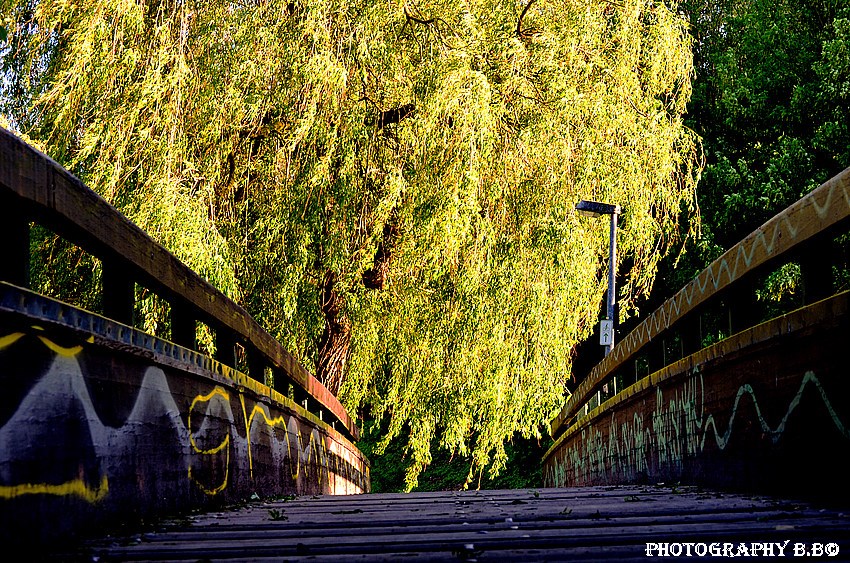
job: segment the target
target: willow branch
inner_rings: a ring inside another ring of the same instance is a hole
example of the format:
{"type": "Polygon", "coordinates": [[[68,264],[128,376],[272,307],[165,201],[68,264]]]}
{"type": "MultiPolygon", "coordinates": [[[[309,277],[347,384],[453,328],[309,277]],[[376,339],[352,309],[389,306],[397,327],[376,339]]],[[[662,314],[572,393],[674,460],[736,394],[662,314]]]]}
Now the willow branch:
{"type": "Polygon", "coordinates": [[[525,7],[520,15],[517,23],[516,34],[519,37],[524,37],[525,33],[522,28],[523,20],[529,10],[533,4],[535,4],[537,0],[529,0],[528,4],[525,7]]]}

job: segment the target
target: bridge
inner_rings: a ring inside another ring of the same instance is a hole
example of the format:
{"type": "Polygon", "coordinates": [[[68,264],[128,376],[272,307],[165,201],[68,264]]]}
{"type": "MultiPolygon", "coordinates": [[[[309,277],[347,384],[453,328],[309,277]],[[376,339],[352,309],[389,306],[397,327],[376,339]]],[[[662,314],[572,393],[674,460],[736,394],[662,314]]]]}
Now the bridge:
{"type": "Polygon", "coordinates": [[[835,293],[828,247],[843,243],[850,215],[850,168],[830,180],[739,242],[636,327],[573,389],[563,411],[551,422],[555,442],[544,458],[543,490],[467,491],[412,495],[370,495],[369,462],[357,448],[358,428],[337,399],[242,309],[174,257],[61,166],[8,131],[0,130],[0,227],[6,243],[0,269],[0,513],[0,538],[7,545],[63,547],[88,537],[105,538],[91,548],[100,560],[179,560],[301,557],[394,559],[412,553],[425,560],[573,559],[643,559],[650,543],[667,540],[705,546],[742,541],[801,545],[850,553],[844,458],[850,444],[848,389],[843,349],[850,335],[847,291],[835,293]],[[37,224],[96,257],[101,267],[99,311],[86,310],[30,290],[30,232],[37,224]],[[799,261],[806,290],[802,306],[769,319],[757,318],[752,300],[755,281],[785,263],[799,261]],[[134,327],[137,286],[157,295],[170,311],[170,334],[164,339],[134,327]],[[208,356],[196,338],[201,325],[215,335],[215,357],[208,356]],[[112,531],[135,526],[148,532],[116,542],[112,531]],[[828,501],[829,509],[804,503],[828,501]]]}

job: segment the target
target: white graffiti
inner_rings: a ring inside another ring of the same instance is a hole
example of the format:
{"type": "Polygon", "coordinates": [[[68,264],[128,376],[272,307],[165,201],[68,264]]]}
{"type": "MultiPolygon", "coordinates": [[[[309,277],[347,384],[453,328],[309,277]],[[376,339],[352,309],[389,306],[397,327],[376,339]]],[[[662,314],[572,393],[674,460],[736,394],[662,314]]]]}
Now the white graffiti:
{"type": "Polygon", "coordinates": [[[723,432],[719,431],[715,415],[705,412],[705,387],[702,373],[698,369],[667,399],[660,388],[656,388],[654,408],[648,416],[648,423],[636,411],[630,419],[617,424],[617,414],[612,412],[604,429],[600,420],[582,429],[579,436],[550,458],[544,475],[547,485],[560,487],[572,485],[630,481],[648,473],[651,466],[673,473],[681,471],[684,461],[698,457],[706,450],[708,438],[718,450],[726,450],[744,397],[749,398],[753,405],[755,420],[765,437],[773,444],[778,443],[787,428],[789,419],[798,406],[804,393],[810,388],[817,394],[836,428],[845,439],[850,439],[850,432],[835,410],[820,381],[812,370],[804,373],[799,387],[778,424],[773,426],[765,419],[753,388],[748,384],[740,385],[723,432]]]}
{"type": "MultiPolygon", "coordinates": [[[[246,414],[243,394],[209,380],[210,393],[195,397],[185,420],[169,386],[167,374],[158,366],[147,366],[136,386],[139,392],[126,419],[117,427],[104,423],[95,406],[78,355],[83,347],[62,348],[38,336],[55,355],[50,365],[27,392],[0,431],[0,498],[37,494],[76,496],[93,503],[135,487],[142,491],[147,483],[160,483],[162,468],[148,455],[150,451],[167,452],[171,472],[182,464],[185,477],[183,491],[193,485],[207,495],[216,495],[233,482],[234,460],[246,460],[250,471],[249,479],[254,480],[252,445],[261,442],[273,462],[266,467],[282,473],[270,481],[285,482],[284,468],[288,467],[294,481],[310,470],[310,480],[333,494],[363,493],[363,479],[368,480],[368,468],[352,453],[330,441],[315,427],[305,436],[295,414],[271,416],[268,405],[259,402],[246,414]],[[38,437],[51,435],[71,424],[81,442],[63,445],[54,440],[48,440],[52,445],[40,445],[38,437]],[[77,460],[81,469],[59,484],[50,459],[77,460]],[[26,452],[28,465],[39,459],[46,460],[44,466],[35,465],[25,481],[10,469],[22,463],[21,452],[26,452]],[[244,422],[234,415],[231,394],[242,406],[244,422]],[[147,436],[153,430],[158,441],[154,443],[147,436]],[[64,449],[60,452],[47,450],[39,453],[39,448],[64,449]]],[[[22,365],[5,364],[4,369],[13,371],[12,377],[32,378],[22,365]]],[[[3,338],[0,347],[10,346],[24,335],[16,333],[14,338],[3,338]]]]}

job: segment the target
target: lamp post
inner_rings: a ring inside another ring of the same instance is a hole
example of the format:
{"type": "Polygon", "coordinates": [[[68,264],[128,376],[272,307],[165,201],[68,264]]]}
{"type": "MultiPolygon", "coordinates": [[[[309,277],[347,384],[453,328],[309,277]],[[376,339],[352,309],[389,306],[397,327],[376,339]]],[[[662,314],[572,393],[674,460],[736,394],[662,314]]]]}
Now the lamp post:
{"type": "Polygon", "coordinates": [[[586,200],[582,200],[576,205],[576,209],[580,214],[590,217],[599,217],[603,215],[610,215],[609,275],[606,309],[606,319],[600,322],[600,344],[604,346],[606,356],[610,353],[614,345],[615,288],[616,240],[616,232],[618,219],[621,209],[619,205],[609,204],[586,200]]]}

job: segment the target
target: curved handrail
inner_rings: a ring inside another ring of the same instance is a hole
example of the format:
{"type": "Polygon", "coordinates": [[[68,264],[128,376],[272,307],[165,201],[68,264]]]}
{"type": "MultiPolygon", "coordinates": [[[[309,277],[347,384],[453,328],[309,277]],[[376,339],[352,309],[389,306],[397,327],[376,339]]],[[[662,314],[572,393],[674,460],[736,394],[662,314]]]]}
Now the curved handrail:
{"type": "Polygon", "coordinates": [[[254,347],[271,367],[277,368],[331,413],[355,440],[359,435],[358,429],[338,399],[297,361],[241,307],[207,282],[54,160],[23,141],[11,132],[0,126],[0,188],[18,198],[45,226],[67,238],[103,261],[122,265],[138,275],[144,283],[167,298],[189,306],[193,311],[254,347]]]}
{"type": "Polygon", "coordinates": [[[816,236],[827,231],[850,216],[850,168],[847,168],[769,220],[727,251],[657,309],[616,345],[609,355],[593,368],[587,378],[583,380],[569,398],[562,410],[550,423],[553,436],[577,414],[579,410],[618,368],[631,359],[647,344],[705,302],[727,288],[737,280],[769,263],[816,236]]]}

